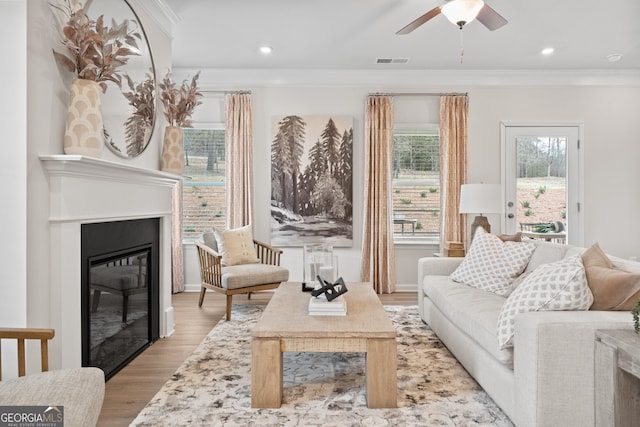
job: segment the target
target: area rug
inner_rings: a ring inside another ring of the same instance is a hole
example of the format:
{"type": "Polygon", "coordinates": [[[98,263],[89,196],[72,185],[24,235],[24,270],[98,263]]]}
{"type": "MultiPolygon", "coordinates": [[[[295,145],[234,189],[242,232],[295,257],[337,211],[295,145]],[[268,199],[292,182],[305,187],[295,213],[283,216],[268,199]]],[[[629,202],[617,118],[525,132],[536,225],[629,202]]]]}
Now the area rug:
{"type": "Polygon", "coordinates": [[[192,354],[132,422],[131,426],[448,426],[513,426],[509,419],[467,373],[419,317],[416,307],[388,306],[384,307],[398,332],[398,409],[369,409],[366,405],[365,382],[365,359],[363,353],[284,353],[283,406],[278,409],[251,409],[251,331],[264,307],[248,305],[233,305],[232,321],[220,321],[192,354]]]}

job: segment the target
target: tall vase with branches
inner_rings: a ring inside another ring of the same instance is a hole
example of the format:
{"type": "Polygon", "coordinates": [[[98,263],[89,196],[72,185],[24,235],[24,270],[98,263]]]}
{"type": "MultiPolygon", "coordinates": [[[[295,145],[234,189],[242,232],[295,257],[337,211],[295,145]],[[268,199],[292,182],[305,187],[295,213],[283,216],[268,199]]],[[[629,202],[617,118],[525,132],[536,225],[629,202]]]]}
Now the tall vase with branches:
{"type": "Polygon", "coordinates": [[[108,82],[121,86],[122,78],[118,71],[121,66],[127,63],[130,56],[139,55],[138,42],[142,35],[130,28],[132,21],[125,20],[119,24],[112,20],[111,25],[105,25],[103,15],[94,20],[88,17],[87,5],[81,6],[75,1],[65,0],[61,3],[50,3],[51,7],[62,14],[65,20],[61,30],[62,36],[61,42],[67,52],[52,51],[55,61],[65,70],[74,74],[75,78],[71,85],[64,140],[64,153],[87,155],[96,157],[100,156],[104,143],[100,91],[106,92],[108,82]]]}
{"type": "Polygon", "coordinates": [[[182,128],[188,127],[192,127],[191,117],[196,107],[201,104],[200,100],[202,96],[198,88],[199,71],[190,80],[185,80],[178,86],[172,79],[169,71],[159,84],[160,92],[160,98],[164,108],[164,114],[168,124],[165,129],[165,133],[161,163],[161,170],[181,175],[184,171],[185,161],[182,132],[182,128]]]}

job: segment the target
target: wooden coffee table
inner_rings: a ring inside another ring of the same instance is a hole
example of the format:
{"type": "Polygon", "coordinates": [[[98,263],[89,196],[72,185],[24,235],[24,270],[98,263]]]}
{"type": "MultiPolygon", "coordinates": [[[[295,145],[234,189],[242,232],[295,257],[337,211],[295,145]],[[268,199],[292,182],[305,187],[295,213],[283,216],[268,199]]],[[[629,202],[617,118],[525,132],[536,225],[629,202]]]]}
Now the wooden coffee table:
{"type": "Polygon", "coordinates": [[[283,352],[366,352],[366,389],[368,408],[397,408],[397,365],[396,332],[371,284],[365,283],[347,283],[348,292],[342,296],[347,300],[347,316],[308,316],[308,303],[311,294],[302,292],[300,283],[282,283],[272,297],[262,316],[252,331],[252,408],[278,408],[282,405],[283,383],[283,352]]]}

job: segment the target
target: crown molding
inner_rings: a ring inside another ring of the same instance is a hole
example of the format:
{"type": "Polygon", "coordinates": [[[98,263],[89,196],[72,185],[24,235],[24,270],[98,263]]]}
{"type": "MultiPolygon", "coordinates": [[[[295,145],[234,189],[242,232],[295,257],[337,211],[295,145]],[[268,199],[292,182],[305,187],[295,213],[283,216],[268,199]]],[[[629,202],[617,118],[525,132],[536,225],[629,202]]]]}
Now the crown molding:
{"type": "MultiPolygon", "coordinates": [[[[312,69],[209,69],[201,69],[200,82],[202,88],[222,88],[229,89],[253,87],[302,86],[331,86],[399,88],[404,87],[452,87],[523,86],[640,86],[640,70],[634,70],[458,70],[340,70],[328,69],[324,70],[312,69]]],[[[197,69],[175,67],[172,72],[176,76],[186,77],[195,73],[197,69]]]]}
{"type": "Polygon", "coordinates": [[[135,10],[141,10],[151,17],[151,18],[158,26],[161,31],[171,39],[173,39],[173,28],[180,20],[179,18],[167,3],[165,0],[127,0],[134,9],[135,10]]]}

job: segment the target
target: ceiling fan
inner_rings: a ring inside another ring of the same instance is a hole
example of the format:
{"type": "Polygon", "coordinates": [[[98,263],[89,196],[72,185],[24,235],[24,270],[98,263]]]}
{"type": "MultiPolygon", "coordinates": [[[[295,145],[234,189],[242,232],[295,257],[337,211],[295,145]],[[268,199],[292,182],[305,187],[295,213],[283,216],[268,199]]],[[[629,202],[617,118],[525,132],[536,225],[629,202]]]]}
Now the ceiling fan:
{"type": "Polygon", "coordinates": [[[446,0],[444,5],[433,8],[398,31],[396,34],[401,35],[408,34],[441,13],[446,16],[449,21],[456,25],[461,29],[467,24],[475,19],[479,21],[491,31],[498,29],[505,25],[508,21],[482,0],[446,0]]]}

